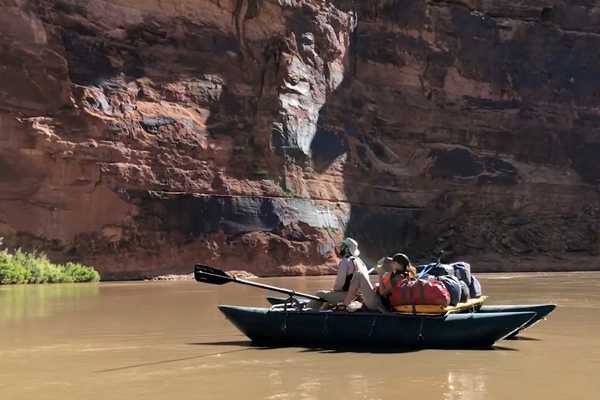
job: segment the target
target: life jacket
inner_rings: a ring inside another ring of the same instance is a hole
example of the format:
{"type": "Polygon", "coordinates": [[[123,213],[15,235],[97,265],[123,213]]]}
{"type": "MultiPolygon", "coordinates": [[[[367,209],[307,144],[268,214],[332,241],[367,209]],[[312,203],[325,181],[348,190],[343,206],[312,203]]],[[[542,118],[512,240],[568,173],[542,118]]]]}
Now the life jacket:
{"type": "Polygon", "coordinates": [[[383,285],[387,287],[387,286],[391,286],[392,279],[392,275],[390,272],[386,272],[383,277],[382,282],[383,280],[383,285]]]}
{"type": "Polygon", "coordinates": [[[442,281],[430,279],[403,279],[395,285],[389,298],[390,305],[393,307],[401,305],[433,305],[448,306],[450,302],[450,294],[442,281]]]}
{"type": "Polygon", "coordinates": [[[391,273],[389,272],[385,272],[382,279],[382,284],[381,286],[377,288],[377,293],[381,295],[383,300],[387,301],[387,299],[383,297],[382,291],[383,289],[391,286],[392,284],[392,280],[391,273]]]}
{"type": "Polygon", "coordinates": [[[386,272],[383,277],[382,280],[383,285],[385,288],[390,287],[394,286],[393,285],[398,283],[398,281],[404,279],[403,275],[401,274],[394,276],[392,272],[386,272]]]}

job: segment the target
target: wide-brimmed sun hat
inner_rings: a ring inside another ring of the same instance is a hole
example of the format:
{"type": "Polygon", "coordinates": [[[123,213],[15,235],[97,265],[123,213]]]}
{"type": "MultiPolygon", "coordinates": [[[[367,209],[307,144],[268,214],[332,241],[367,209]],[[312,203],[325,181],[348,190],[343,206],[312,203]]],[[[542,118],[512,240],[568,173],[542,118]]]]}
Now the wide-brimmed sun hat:
{"type": "Polygon", "coordinates": [[[358,248],[358,243],[352,238],[348,237],[343,240],[340,244],[340,248],[344,248],[345,247],[352,256],[357,257],[361,254],[358,248]]]}

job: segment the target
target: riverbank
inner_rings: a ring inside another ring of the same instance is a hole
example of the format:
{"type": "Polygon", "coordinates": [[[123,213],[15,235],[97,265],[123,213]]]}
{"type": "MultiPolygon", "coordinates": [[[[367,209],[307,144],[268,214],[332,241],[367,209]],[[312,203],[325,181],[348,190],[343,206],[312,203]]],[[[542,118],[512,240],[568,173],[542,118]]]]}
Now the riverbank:
{"type": "MultiPolygon", "coordinates": [[[[194,273],[188,274],[170,274],[157,276],[150,279],[145,279],[148,281],[181,281],[194,280],[194,273]]],[[[256,279],[259,277],[255,275],[246,271],[231,270],[226,272],[231,276],[240,279],[256,279]]]]}
{"type": "MultiPolygon", "coordinates": [[[[451,261],[464,261],[469,263],[473,271],[477,273],[507,273],[600,271],[600,260],[597,256],[586,254],[530,255],[473,254],[453,258],[451,261]]],[[[166,281],[193,280],[193,265],[203,258],[196,256],[190,256],[186,263],[171,265],[154,265],[148,261],[146,269],[126,269],[128,254],[122,254],[122,261],[115,264],[106,265],[107,260],[97,258],[83,259],[83,265],[93,265],[104,281],[130,281],[135,280],[158,281],[166,281]]],[[[283,265],[271,268],[267,268],[258,261],[250,261],[243,264],[227,263],[232,269],[227,271],[240,278],[249,279],[256,277],[266,278],[271,277],[316,276],[336,275],[337,269],[337,262],[333,257],[329,263],[320,265],[283,265]]],[[[378,255],[370,257],[361,253],[361,257],[369,267],[374,265],[378,255]]],[[[423,258],[413,260],[416,264],[420,264],[433,261],[423,258]]],[[[73,265],[71,262],[63,265],[73,265]]]]}

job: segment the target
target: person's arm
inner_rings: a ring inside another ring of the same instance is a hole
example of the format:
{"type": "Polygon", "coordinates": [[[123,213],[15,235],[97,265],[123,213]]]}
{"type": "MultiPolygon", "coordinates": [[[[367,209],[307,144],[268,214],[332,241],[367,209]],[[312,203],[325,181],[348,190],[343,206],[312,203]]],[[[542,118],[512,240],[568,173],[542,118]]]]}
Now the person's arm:
{"type": "Polygon", "coordinates": [[[376,286],[379,288],[383,287],[383,278],[385,275],[385,267],[384,269],[383,264],[385,261],[385,257],[384,257],[379,260],[378,260],[376,265],[375,266],[375,272],[377,272],[377,278],[378,278],[377,282],[378,282],[376,286]]]}
{"type": "Polygon", "coordinates": [[[348,264],[347,259],[342,259],[339,264],[335,282],[334,283],[333,290],[336,291],[342,291],[348,274],[348,264]]]}
{"type": "Polygon", "coordinates": [[[382,270],[378,268],[377,270],[378,276],[378,287],[380,288],[384,287],[384,274],[385,274],[382,270]]]}
{"type": "Polygon", "coordinates": [[[392,291],[392,286],[380,286],[379,289],[379,294],[384,297],[386,297],[390,295],[392,291]]]}

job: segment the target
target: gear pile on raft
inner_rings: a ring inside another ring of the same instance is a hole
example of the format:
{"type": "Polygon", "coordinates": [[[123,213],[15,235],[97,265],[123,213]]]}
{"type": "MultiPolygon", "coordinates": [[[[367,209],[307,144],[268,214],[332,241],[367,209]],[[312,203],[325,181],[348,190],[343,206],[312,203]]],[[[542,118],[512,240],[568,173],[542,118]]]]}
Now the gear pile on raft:
{"type": "Polygon", "coordinates": [[[361,258],[357,241],[347,237],[334,248],[340,260],[336,277],[332,290],[320,291],[313,295],[232,277],[217,268],[195,265],[195,279],[199,282],[217,284],[235,282],[286,294],[287,298],[267,298],[272,305],[268,308],[219,305],[219,309],[230,321],[256,344],[270,346],[339,347],[422,348],[472,348],[491,347],[499,340],[510,338],[543,319],[555,309],[555,304],[519,305],[483,305],[488,297],[482,295],[482,288],[467,262],[441,263],[441,253],[436,262],[415,267],[405,253],[397,253],[380,259],[375,268],[369,270],[361,258]],[[377,282],[373,284],[369,275],[377,273],[377,282]]]}
{"type": "Polygon", "coordinates": [[[316,294],[321,300],[313,300],[306,305],[307,308],[327,309],[333,306],[337,308],[345,308],[349,311],[366,310],[384,312],[440,313],[473,307],[482,304],[485,299],[482,295],[481,286],[478,280],[471,272],[470,264],[464,262],[441,264],[441,253],[436,263],[415,267],[405,253],[397,253],[390,257],[382,257],[373,270],[368,270],[361,258],[357,242],[351,238],[345,238],[335,249],[336,255],[341,259],[333,289],[329,291],[321,291],[316,294]],[[368,276],[372,271],[376,271],[379,279],[374,286],[368,276]]]}

